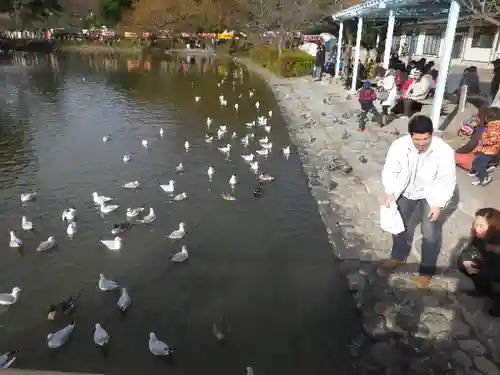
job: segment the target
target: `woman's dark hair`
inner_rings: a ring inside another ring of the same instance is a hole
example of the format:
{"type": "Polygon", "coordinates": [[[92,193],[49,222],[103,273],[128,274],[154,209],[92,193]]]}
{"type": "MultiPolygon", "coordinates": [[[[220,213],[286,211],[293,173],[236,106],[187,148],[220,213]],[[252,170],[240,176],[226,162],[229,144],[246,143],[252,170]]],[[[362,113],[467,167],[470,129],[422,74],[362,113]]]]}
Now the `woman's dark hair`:
{"type": "Polygon", "coordinates": [[[496,121],[500,121],[500,108],[496,107],[488,107],[486,116],[486,120],[487,122],[496,121]]]}
{"type": "Polygon", "coordinates": [[[477,67],[475,66],[471,66],[467,68],[468,72],[474,73],[475,71],[477,74],[477,67]]]}
{"type": "MultiPolygon", "coordinates": [[[[478,216],[483,217],[487,221],[488,225],[488,229],[485,238],[488,239],[495,235],[500,235],[500,211],[494,208],[480,208],[475,214],[476,218],[478,216]]],[[[473,233],[475,228],[472,228],[473,233]]]]}
{"type": "Polygon", "coordinates": [[[423,115],[417,115],[411,119],[408,125],[408,130],[410,134],[410,135],[419,134],[423,134],[428,133],[432,134],[434,129],[433,126],[432,120],[427,116],[423,115]]]}

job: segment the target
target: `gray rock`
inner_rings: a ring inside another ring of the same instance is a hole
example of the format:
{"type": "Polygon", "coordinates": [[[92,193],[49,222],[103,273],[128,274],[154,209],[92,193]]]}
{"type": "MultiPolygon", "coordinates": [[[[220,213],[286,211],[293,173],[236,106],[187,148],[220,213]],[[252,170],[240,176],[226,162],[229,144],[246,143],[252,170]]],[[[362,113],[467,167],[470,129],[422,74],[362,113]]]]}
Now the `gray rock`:
{"type": "Polygon", "coordinates": [[[401,353],[397,349],[394,344],[384,341],[376,343],[371,347],[370,352],[370,357],[373,364],[381,368],[385,368],[389,366],[392,366],[396,363],[401,361],[401,353]]]}
{"type": "Polygon", "coordinates": [[[372,337],[378,337],[386,335],[388,332],[386,322],[384,316],[379,315],[369,312],[364,312],[363,317],[363,328],[366,334],[372,337]]]}
{"type": "Polygon", "coordinates": [[[460,348],[466,352],[472,355],[483,355],[486,353],[486,349],[479,341],[475,340],[462,340],[458,341],[460,348]]]}
{"type": "Polygon", "coordinates": [[[470,368],[472,365],[472,361],[469,357],[464,351],[460,350],[456,350],[452,355],[452,358],[458,363],[463,366],[467,368],[470,368]]]}
{"type": "Polygon", "coordinates": [[[429,329],[429,336],[434,337],[442,332],[448,331],[450,328],[450,320],[446,317],[444,315],[432,312],[429,312],[423,315],[422,323],[429,329]]]}
{"type": "Polygon", "coordinates": [[[492,362],[483,356],[477,356],[475,357],[474,358],[474,362],[479,371],[486,375],[499,375],[500,373],[500,372],[497,366],[492,362]]]}
{"type": "Polygon", "coordinates": [[[347,277],[350,289],[353,291],[363,291],[367,283],[367,276],[365,272],[363,271],[359,271],[354,273],[350,273],[347,277]]]}
{"type": "Polygon", "coordinates": [[[470,326],[465,323],[461,320],[455,317],[452,323],[451,332],[452,337],[457,338],[465,338],[469,336],[470,332],[470,326]]]}

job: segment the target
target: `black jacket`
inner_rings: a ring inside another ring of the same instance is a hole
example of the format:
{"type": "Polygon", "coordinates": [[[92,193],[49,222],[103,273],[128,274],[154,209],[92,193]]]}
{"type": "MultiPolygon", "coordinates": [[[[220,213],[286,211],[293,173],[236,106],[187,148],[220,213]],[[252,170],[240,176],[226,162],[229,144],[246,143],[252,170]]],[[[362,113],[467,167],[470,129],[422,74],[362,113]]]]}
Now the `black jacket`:
{"type": "Polygon", "coordinates": [[[324,66],[325,62],[325,50],[324,46],[318,46],[316,53],[315,60],[315,66],[319,67],[320,66],[324,66]]]}

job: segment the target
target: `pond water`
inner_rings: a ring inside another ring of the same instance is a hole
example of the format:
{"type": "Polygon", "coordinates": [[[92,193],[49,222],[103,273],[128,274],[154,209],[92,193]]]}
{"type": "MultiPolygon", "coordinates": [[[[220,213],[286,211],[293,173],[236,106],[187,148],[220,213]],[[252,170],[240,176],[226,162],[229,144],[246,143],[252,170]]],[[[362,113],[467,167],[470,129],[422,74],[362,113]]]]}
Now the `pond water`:
{"type": "Polygon", "coordinates": [[[23,289],[17,303],[0,314],[0,352],[19,349],[16,367],[111,374],[244,374],[248,365],[258,374],[347,374],[350,360],[348,346],[359,330],[359,320],[345,281],[331,253],[325,231],[293,147],[288,160],[280,149],[291,142],[277,104],[263,81],[235,65],[202,58],[184,59],[169,57],[148,60],[122,56],[90,56],[76,55],[21,56],[0,63],[0,238],[4,245],[0,254],[0,292],[9,292],[15,285],[23,289]],[[143,206],[154,208],[158,219],[152,225],[137,225],[121,235],[124,243],[120,251],[106,250],[99,239],[112,239],[111,224],[126,221],[126,208],[143,206]],[[262,197],[253,197],[258,179],[240,155],[260,149],[258,139],[267,135],[274,146],[268,158],[258,156],[260,170],[277,178],[271,183],[265,183],[262,197]],[[126,317],[121,316],[116,305],[119,291],[101,292],[97,286],[100,272],[127,288],[133,301],[126,317]],[[77,326],[68,344],[57,350],[47,349],[46,336],[74,320],[77,326]],[[169,362],[156,359],[148,350],[149,331],[154,333],[177,350],[169,362]],[[48,306],[81,292],[74,314],[47,321],[48,306]],[[92,339],[94,323],[100,322],[112,337],[106,356],[96,348],[92,339]],[[92,192],[112,196],[120,208],[102,216],[92,201],[92,192]],[[64,208],[74,205],[77,210],[77,234],[69,239],[61,215],[64,208]],[[205,143],[206,117],[214,119],[208,131],[215,133],[219,125],[226,125],[229,131],[221,140],[205,143]],[[177,193],[187,192],[188,200],[176,202],[158,186],[174,179],[177,193]],[[244,125],[273,110],[269,135],[262,126],[251,130],[244,125]],[[174,265],[168,258],[183,245],[189,247],[189,261],[174,265]],[[59,246],[51,252],[36,253],[37,244],[53,235],[59,246]],[[183,221],[188,231],[184,239],[175,241],[164,238],[183,221]],[[20,250],[9,247],[9,228],[13,228],[25,244],[20,250]],[[20,193],[38,191],[37,199],[21,206],[20,193]],[[20,225],[23,214],[34,223],[35,231],[23,232],[20,225]],[[215,323],[225,331],[226,341],[218,342],[212,331],[215,323]],[[239,139],[253,131],[255,140],[246,148],[239,139]],[[140,180],[139,190],[121,188],[126,181],[140,180]],[[229,158],[217,149],[227,143],[233,144],[229,158]],[[239,182],[232,191],[228,182],[233,173],[239,182]],[[216,172],[211,182],[206,171],[211,164],[216,172]],[[126,165],[122,160],[124,153],[131,153],[132,161],[126,165]],[[233,194],[235,201],[222,200],[221,193],[233,194]],[[219,105],[219,94],[229,101],[226,107],[219,105]],[[175,173],[175,166],[183,162],[184,173],[175,173]],[[101,138],[109,133],[112,139],[104,144],[101,138]],[[192,144],[188,152],[184,149],[185,140],[192,144]],[[148,150],[140,144],[148,139],[148,150]]]}

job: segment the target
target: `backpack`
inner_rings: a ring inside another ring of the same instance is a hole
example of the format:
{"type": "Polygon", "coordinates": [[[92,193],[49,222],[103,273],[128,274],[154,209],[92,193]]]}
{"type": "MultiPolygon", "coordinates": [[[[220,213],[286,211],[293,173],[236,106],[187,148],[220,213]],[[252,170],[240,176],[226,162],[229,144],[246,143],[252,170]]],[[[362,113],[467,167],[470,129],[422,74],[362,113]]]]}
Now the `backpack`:
{"type": "Polygon", "coordinates": [[[481,121],[479,116],[475,115],[463,122],[460,128],[460,129],[459,133],[467,136],[471,136],[475,128],[479,125],[481,121]]]}

